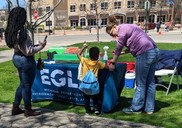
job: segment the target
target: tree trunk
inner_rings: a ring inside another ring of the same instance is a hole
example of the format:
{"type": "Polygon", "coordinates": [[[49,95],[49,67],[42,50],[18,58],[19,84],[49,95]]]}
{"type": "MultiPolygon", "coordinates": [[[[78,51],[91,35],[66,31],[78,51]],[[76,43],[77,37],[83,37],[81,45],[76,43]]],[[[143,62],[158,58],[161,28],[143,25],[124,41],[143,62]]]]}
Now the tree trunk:
{"type": "Polygon", "coordinates": [[[31,18],[32,14],[31,10],[32,6],[32,2],[29,1],[31,0],[26,0],[27,5],[26,9],[27,13],[27,23],[28,21],[27,25],[28,23],[27,28],[29,30],[31,35],[30,36],[32,40],[32,41],[34,45],[34,33],[32,27],[32,16],[31,18]]]}

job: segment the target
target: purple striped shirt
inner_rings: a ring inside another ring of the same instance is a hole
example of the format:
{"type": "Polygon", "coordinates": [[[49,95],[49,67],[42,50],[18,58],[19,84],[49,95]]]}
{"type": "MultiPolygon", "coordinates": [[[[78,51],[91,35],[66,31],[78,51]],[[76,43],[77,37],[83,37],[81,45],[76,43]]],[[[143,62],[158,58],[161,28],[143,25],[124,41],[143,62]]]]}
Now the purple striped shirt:
{"type": "Polygon", "coordinates": [[[157,47],[154,41],[140,28],[136,25],[132,24],[122,24],[118,25],[118,33],[117,46],[114,54],[119,56],[124,46],[125,46],[129,49],[131,54],[134,56],[136,56],[140,54],[145,52],[146,51],[154,48],[157,47]]]}

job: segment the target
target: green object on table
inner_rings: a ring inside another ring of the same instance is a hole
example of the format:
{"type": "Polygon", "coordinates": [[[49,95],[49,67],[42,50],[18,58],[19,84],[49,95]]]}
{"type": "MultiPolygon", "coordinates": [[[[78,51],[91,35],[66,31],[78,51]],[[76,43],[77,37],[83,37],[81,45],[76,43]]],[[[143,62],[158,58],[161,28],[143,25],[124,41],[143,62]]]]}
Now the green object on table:
{"type": "Polygon", "coordinates": [[[49,52],[54,52],[54,51],[58,54],[64,54],[66,50],[66,47],[54,46],[52,47],[50,47],[49,52]]]}
{"type": "Polygon", "coordinates": [[[54,58],[52,59],[57,60],[70,61],[75,60],[79,60],[76,54],[54,54],[54,58]]]}

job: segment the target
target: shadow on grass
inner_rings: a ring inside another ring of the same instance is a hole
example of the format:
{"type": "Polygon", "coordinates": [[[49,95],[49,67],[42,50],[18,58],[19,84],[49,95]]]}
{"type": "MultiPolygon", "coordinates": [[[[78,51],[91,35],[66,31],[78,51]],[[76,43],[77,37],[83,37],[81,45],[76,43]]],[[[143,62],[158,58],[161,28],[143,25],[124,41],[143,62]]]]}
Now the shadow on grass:
{"type": "Polygon", "coordinates": [[[42,108],[50,109],[56,111],[66,111],[78,113],[82,114],[86,111],[84,111],[84,106],[71,104],[66,102],[54,100],[42,100],[40,101],[34,101],[34,105],[42,108]]]}
{"type": "MultiPolygon", "coordinates": [[[[176,91],[177,89],[177,84],[172,83],[170,88],[169,93],[172,92],[176,91]]],[[[161,91],[167,92],[165,91],[167,91],[164,87],[160,86],[158,86],[157,85],[156,90],[161,91]]],[[[167,86],[166,87],[170,86],[169,85],[169,82],[164,82],[160,84],[167,86]]],[[[179,90],[182,85],[179,84],[179,90]]]]}
{"type": "MultiPolygon", "coordinates": [[[[132,98],[122,97],[120,97],[119,100],[119,102],[112,111],[108,112],[110,113],[119,112],[117,111],[122,111],[123,108],[130,107],[131,106],[132,98]]],[[[161,111],[159,110],[166,107],[168,107],[171,105],[168,103],[157,100],[155,102],[155,112],[161,111]]]]}

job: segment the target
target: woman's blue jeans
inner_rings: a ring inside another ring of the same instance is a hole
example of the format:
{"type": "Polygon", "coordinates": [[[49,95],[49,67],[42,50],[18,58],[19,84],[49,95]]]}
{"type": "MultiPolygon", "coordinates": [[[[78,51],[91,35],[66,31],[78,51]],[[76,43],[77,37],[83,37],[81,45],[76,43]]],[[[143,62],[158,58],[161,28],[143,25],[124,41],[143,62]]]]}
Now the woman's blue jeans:
{"type": "Polygon", "coordinates": [[[29,109],[31,106],[31,89],[35,76],[36,67],[36,63],[34,57],[35,56],[27,56],[14,54],[13,59],[13,63],[17,69],[19,74],[20,84],[17,89],[15,95],[14,104],[18,106],[20,105],[22,98],[23,98],[25,109],[29,109]]]}
{"type": "Polygon", "coordinates": [[[154,48],[154,49],[149,50],[141,54],[136,57],[136,64],[135,68],[136,74],[136,88],[132,102],[132,106],[131,107],[133,111],[140,111],[144,110],[146,112],[154,112],[155,102],[155,95],[156,91],[155,80],[155,72],[156,64],[158,60],[159,53],[159,49],[158,48],[154,48]]]}

